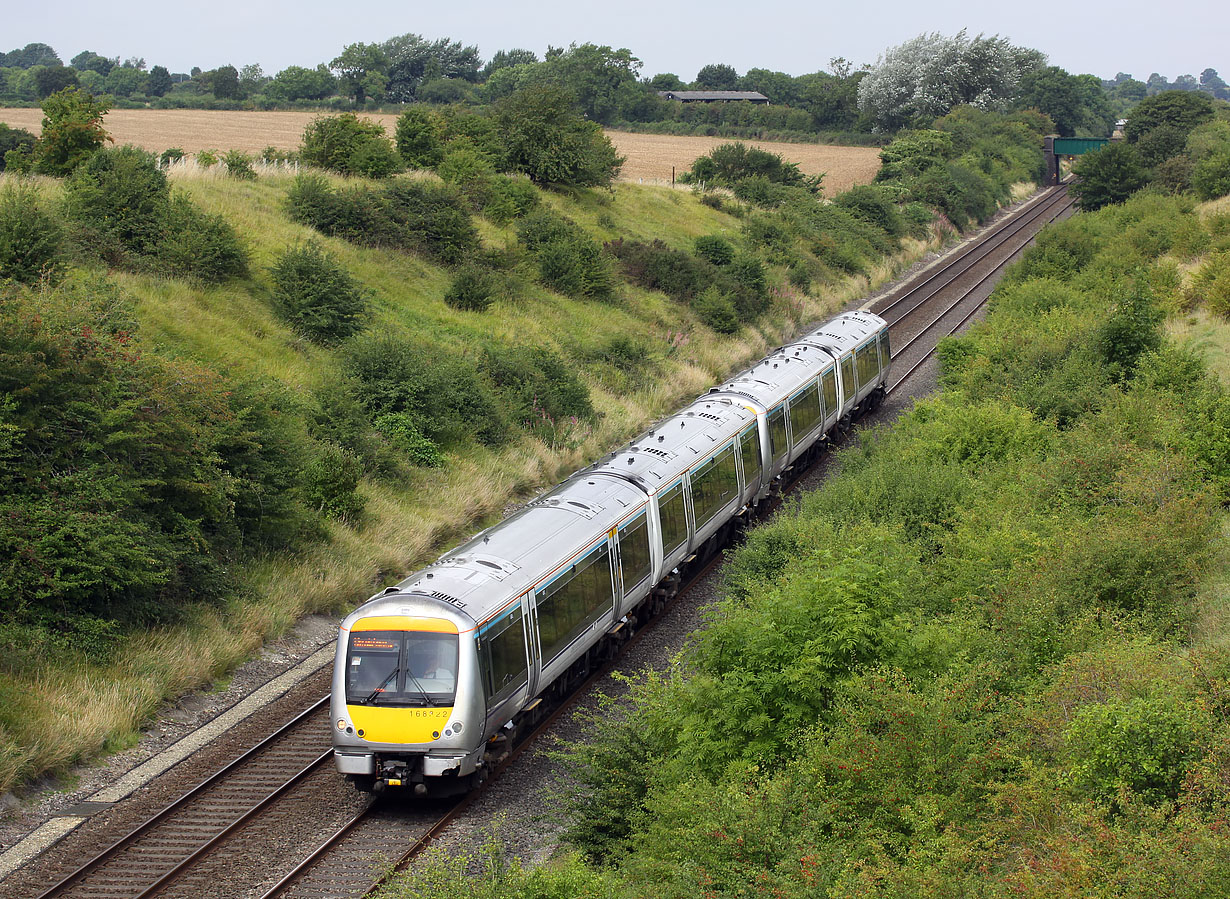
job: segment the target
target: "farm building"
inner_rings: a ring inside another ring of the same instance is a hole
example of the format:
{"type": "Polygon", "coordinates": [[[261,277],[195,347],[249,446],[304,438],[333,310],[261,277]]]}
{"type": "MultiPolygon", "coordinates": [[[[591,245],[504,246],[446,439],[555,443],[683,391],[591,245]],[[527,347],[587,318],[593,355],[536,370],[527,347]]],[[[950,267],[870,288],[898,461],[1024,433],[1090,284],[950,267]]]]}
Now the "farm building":
{"type": "Polygon", "coordinates": [[[675,100],[686,103],[693,102],[745,101],[760,104],[766,104],[770,102],[766,96],[758,92],[750,91],[711,91],[670,90],[657,92],[660,97],[670,100],[675,100]]]}

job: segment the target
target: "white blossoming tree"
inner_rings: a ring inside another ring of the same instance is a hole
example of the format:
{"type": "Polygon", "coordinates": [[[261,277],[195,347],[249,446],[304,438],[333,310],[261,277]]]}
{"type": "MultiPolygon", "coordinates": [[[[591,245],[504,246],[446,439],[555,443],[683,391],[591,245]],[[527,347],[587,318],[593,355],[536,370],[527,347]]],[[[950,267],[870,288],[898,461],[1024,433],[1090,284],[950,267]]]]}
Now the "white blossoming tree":
{"type": "Polygon", "coordinates": [[[1012,45],[1005,37],[980,35],[970,39],[963,29],[951,38],[935,33],[922,35],[886,51],[859,84],[859,106],[874,122],[878,131],[890,131],[908,126],[927,123],[958,105],[967,104],[986,110],[1005,109],[1014,98],[1023,73],[1045,64],[1046,57],[1038,51],[1012,45]]]}

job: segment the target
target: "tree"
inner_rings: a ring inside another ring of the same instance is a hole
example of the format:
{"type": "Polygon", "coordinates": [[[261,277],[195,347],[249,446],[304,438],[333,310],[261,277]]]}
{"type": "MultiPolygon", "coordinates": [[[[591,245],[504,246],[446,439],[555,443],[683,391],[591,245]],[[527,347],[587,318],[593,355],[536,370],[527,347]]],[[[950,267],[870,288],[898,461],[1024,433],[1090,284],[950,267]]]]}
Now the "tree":
{"type": "Polygon", "coordinates": [[[337,73],[343,90],[354,99],[357,106],[366,102],[367,96],[375,88],[383,92],[388,61],[385,53],[381,46],[373,44],[355,43],[346,46],[341,54],[329,63],[330,69],[337,73]]]}
{"type": "Polygon", "coordinates": [[[398,119],[395,134],[398,153],[407,165],[417,168],[431,168],[439,164],[442,158],[441,124],[435,114],[419,105],[413,105],[406,109],[398,119]]]}
{"type": "Polygon", "coordinates": [[[10,151],[14,151],[21,157],[25,158],[29,156],[37,141],[34,135],[25,129],[17,128],[10,128],[7,124],[0,123],[0,172],[4,171],[6,167],[5,155],[10,151]]]}
{"type": "Polygon", "coordinates": [[[456,78],[471,82],[478,81],[479,59],[477,46],[463,46],[460,42],[443,39],[428,41],[418,34],[408,33],[385,41],[381,47],[387,61],[386,75],[388,80],[386,91],[389,98],[398,102],[410,102],[416,99],[418,86],[426,81],[442,78],[456,78]]]}
{"type": "Polygon", "coordinates": [[[576,114],[574,96],[559,86],[543,84],[525,88],[505,99],[497,106],[496,115],[511,167],[526,174],[535,182],[587,186],[607,186],[614,178],[624,162],[598,124],[586,121],[576,114]]]}
{"type": "Polygon", "coordinates": [[[314,70],[292,65],[278,73],[266,87],[266,94],[272,98],[291,102],[299,100],[319,100],[332,95],[337,87],[337,81],[324,64],[319,64],[314,70]]]}
{"type": "Polygon", "coordinates": [[[151,68],[147,78],[146,89],[147,94],[154,97],[162,97],[169,91],[172,85],[171,75],[165,66],[156,65],[151,68]]]}
{"type": "Polygon", "coordinates": [[[56,66],[63,65],[62,61],[54,49],[45,43],[31,43],[20,49],[16,49],[4,55],[0,63],[0,67],[7,67],[29,69],[35,66],[56,66]]]}
{"type": "Polygon", "coordinates": [[[1110,204],[1121,203],[1146,184],[1148,180],[1147,172],[1136,150],[1132,145],[1122,142],[1112,142],[1099,150],[1085,154],[1075,163],[1074,172],[1078,179],[1071,189],[1082,210],[1091,211],[1110,204]]]}
{"type": "Polygon", "coordinates": [[[261,65],[257,63],[252,63],[244,66],[238,71],[238,80],[240,96],[246,98],[254,95],[259,92],[269,80],[264,74],[261,65]]]}
{"type": "Polygon", "coordinates": [[[783,72],[776,72],[761,68],[752,68],[738,82],[736,89],[763,93],[773,104],[795,106],[801,105],[802,93],[799,84],[793,76],[783,72]]]}
{"type": "Polygon", "coordinates": [[[35,78],[39,98],[43,99],[58,91],[71,86],[75,87],[79,84],[77,74],[72,68],[62,66],[47,66],[39,69],[35,78]]]}
{"type": "Polygon", "coordinates": [[[233,65],[224,65],[212,71],[211,84],[213,95],[219,99],[239,99],[241,95],[238,72],[233,65]]]}
{"type": "Polygon", "coordinates": [[[518,48],[506,51],[502,50],[498,51],[479,73],[479,80],[484,82],[488,80],[492,73],[500,69],[520,65],[530,65],[539,62],[537,54],[532,51],[518,48]]]}
{"type": "Polygon", "coordinates": [[[701,68],[694,79],[694,88],[705,90],[738,90],[739,74],[732,66],[724,64],[708,64],[701,68]]]}
{"type": "Polygon", "coordinates": [[[637,102],[639,97],[649,93],[649,88],[639,83],[639,71],[643,63],[626,48],[619,49],[587,43],[579,45],[573,44],[566,50],[552,47],[543,63],[532,67],[524,83],[550,83],[574,95],[580,111],[592,121],[608,124],[618,119],[622,107],[637,102]]]}
{"type": "Polygon", "coordinates": [[[1025,73],[1044,64],[1045,59],[1038,51],[1016,46],[997,36],[968,38],[963,30],[951,38],[936,33],[921,35],[896,47],[889,48],[859,85],[859,106],[879,131],[889,131],[913,124],[923,125],[959,105],[968,104],[984,110],[1003,110],[1016,96],[1019,83],[1025,73]]]}
{"type": "Polygon", "coordinates": [[[100,55],[90,50],[85,50],[72,58],[69,64],[79,72],[87,71],[93,71],[105,77],[114,66],[118,64],[118,59],[111,59],[100,55]]]}
{"type": "Polygon", "coordinates": [[[649,82],[649,86],[656,91],[667,91],[683,89],[687,86],[675,73],[659,73],[652,77],[649,82]]]}
{"type": "Polygon", "coordinates": [[[106,92],[118,97],[128,97],[135,93],[143,92],[147,77],[144,72],[134,67],[121,65],[113,68],[104,80],[104,88],[106,92]]]}
{"type": "Polygon", "coordinates": [[[1071,138],[1079,133],[1085,136],[1098,137],[1109,136],[1113,120],[1113,113],[1099,80],[1090,76],[1074,76],[1056,65],[1029,71],[1022,77],[1016,104],[1021,109],[1035,108],[1046,114],[1053,120],[1060,135],[1071,138]]]}
{"type": "Polygon", "coordinates": [[[1182,151],[1189,135],[1197,126],[1213,118],[1213,101],[1204,93],[1188,91],[1166,91],[1146,98],[1131,110],[1124,131],[1128,143],[1138,144],[1141,158],[1146,165],[1154,165],[1182,151]]]}
{"type": "Polygon", "coordinates": [[[1200,74],[1200,87],[1202,91],[1212,94],[1215,98],[1230,100],[1230,86],[1221,78],[1216,70],[1212,68],[1207,68],[1200,74]]]}
{"type": "Polygon", "coordinates": [[[60,176],[68,174],[97,151],[105,142],[113,140],[102,126],[103,118],[110,108],[108,103],[70,86],[50,96],[41,103],[44,114],[41,135],[32,157],[33,170],[40,173],[60,176]]]}
{"type": "Polygon", "coordinates": [[[361,119],[352,112],[334,116],[323,116],[316,119],[305,129],[300,155],[303,162],[343,174],[378,178],[387,177],[402,168],[399,157],[380,124],[366,119],[361,119]]]}

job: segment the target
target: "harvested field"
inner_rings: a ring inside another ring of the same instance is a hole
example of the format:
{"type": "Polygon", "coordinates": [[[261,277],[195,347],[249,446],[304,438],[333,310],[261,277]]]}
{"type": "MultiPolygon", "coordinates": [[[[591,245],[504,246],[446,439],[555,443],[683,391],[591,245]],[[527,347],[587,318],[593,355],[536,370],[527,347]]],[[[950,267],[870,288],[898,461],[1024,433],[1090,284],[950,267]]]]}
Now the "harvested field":
{"type": "MultiPolygon", "coordinates": [[[[104,123],[118,144],[131,143],[157,153],[169,147],[178,147],[191,154],[204,149],[258,152],[269,145],[282,150],[297,149],[305,126],[319,114],[306,111],[119,110],[109,112],[104,123]]],[[[709,137],[688,137],[638,134],[610,131],[608,135],[626,160],[621,180],[650,183],[670,183],[672,167],[683,173],[696,158],[729,139],[709,137]]],[[[764,148],[798,164],[805,174],[826,173],[824,188],[830,196],[853,185],[871,181],[880,165],[878,148],[756,141],[751,144],[764,148]]],[[[39,132],[43,113],[36,108],[0,109],[0,123],[39,132]]],[[[382,123],[391,135],[397,116],[390,114],[372,114],[367,117],[382,123]]]]}

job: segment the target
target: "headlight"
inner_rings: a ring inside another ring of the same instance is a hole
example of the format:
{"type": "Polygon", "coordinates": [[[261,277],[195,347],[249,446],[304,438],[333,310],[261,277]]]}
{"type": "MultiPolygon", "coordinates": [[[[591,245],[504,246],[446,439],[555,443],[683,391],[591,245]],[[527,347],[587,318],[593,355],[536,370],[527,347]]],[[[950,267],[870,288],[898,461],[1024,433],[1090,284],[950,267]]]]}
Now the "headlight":
{"type": "Polygon", "coordinates": [[[460,721],[456,721],[452,726],[454,733],[461,733],[463,729],[463,723],[460,721]]]}
{"type": "Polygon", "coordinates": [[[345,719],[338,719],[337,724],[337,728],[342,731],[346,730],[346,723],[345,719]]]}

